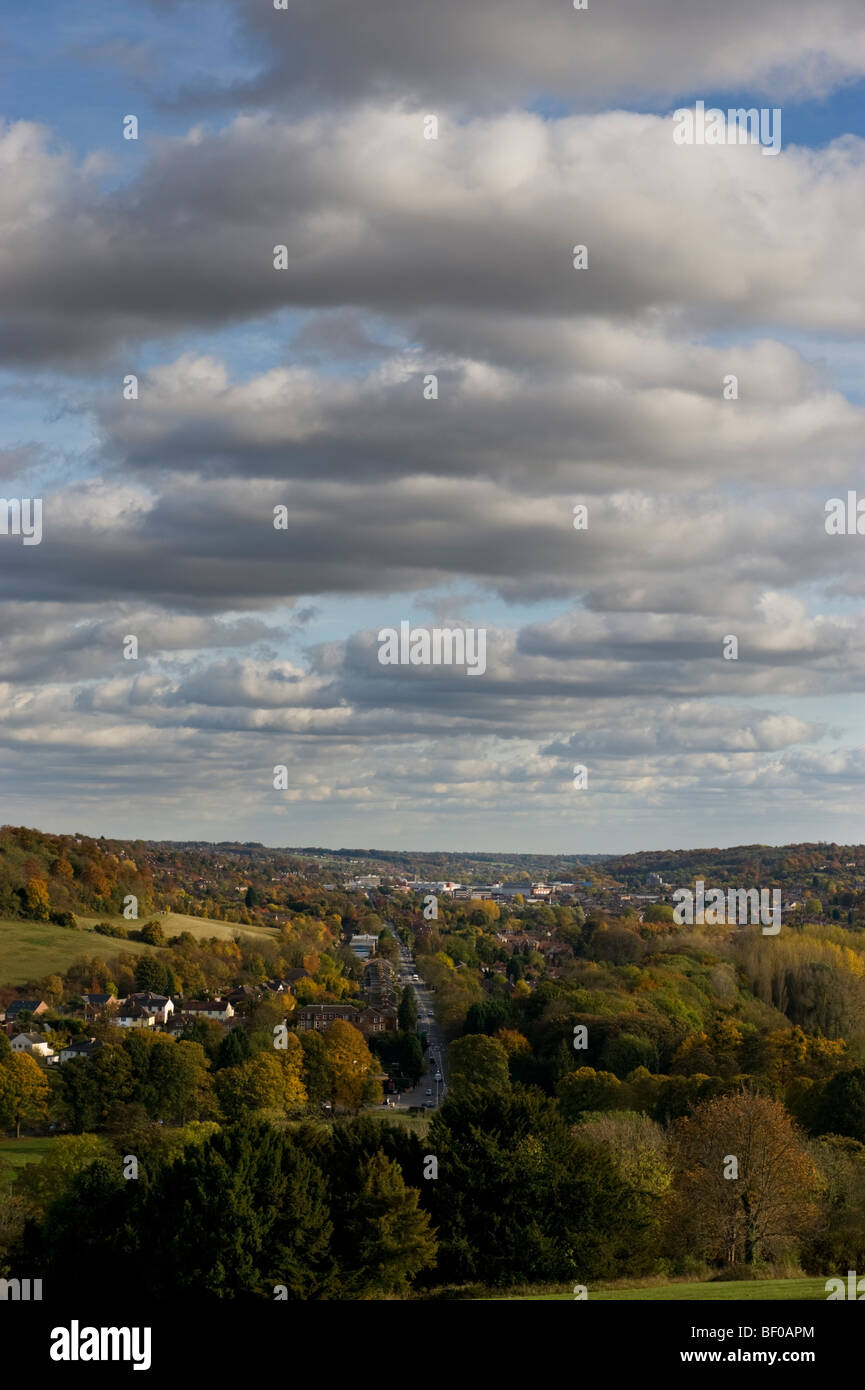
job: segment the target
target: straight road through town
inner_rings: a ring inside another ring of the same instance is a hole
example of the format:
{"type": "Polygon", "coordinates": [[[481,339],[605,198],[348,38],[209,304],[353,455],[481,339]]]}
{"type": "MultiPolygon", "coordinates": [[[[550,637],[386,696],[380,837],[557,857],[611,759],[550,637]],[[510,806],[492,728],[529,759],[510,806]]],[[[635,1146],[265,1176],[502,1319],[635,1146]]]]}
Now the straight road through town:
{"type": "Polygon", "coordinates": [[[437,1106],[443,1102],[447,1087],[446,1052],[444,1035],[434,1017],[433,1004],[434,995],[422,980],[412,978],[417,972],[413,955],[409,948],[400,943],[400,983],[413,989],[416,997],[418,1016],[418,1032],[427,1036],[428,1049],[425,1055],[425,1072],[417,1087],[402,1093],[400,1108],[411,1106],[437,1106]],[[436,1081],[436,1073],[443,1079],[436,1081]],[[431,1095],[426,1094],[427,1090],[431,1091],[431,1095]]]}

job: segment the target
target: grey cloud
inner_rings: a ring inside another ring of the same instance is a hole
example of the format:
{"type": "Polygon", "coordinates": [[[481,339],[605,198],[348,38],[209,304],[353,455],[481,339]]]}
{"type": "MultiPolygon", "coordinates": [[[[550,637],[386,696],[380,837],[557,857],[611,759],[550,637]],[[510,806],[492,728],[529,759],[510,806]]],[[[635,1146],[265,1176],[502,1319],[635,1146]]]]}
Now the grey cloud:
{"type": "Polygon", "coordinates": [[[449,0],[409,6],[398,0],[370,0],[361,13],[347,0],[290,0],[285,12],[251,0],[239,0],[238,13],[262,70],[254,78],[224,86],[202,79],[175,95],[172,105],[200,110],[203,103],[304,105],[317,100],[336,104],[370,95],[420,99],[435,110],[437,102],[455,100],[468,109],[505,106],[544,95],[587,107],[644,96],[665,97],[700,86],[754,88],[779,96],[825,93],[864,72],[862,9],[850,0],[817,9],[803,0],[766,0],[757,10],[746,0],[730,0],[722,7],[709,0],[614,0],[576,12],[572,5],[543,0],[529,6],[518,0],[449,0]]]}
{"type": "Polygon", "coordinates": [[[342,310],[352,306],[409,321],[423,310],[622,319],[665,311],[702,327],[775,322],[854,333],[865,323],[865,196],[862,185],[862,141],[839,141],[829,159],[795,148],[767,161],[756,147],[684,148],[673,145],[670,120],[620,112],[548,122],[527,112],[450,126],[433,148],[424,148],[420,113],[364,109],[344,117],[284,123],[265,118],[240,118],[221,132],[160,141],[139,179],[107,193],[100,189],[99,164],[79,166],[38,127],[23,122],[2,132],[0,152],[11,173],[1,195],[3,271],[0,358],[25,365],[44,360],[79,369],[124,346],[127,360],[140,341],[260,318],[285,307],[342,310]],[[570,248],[580,242],[590,247],[589,270],[574,271],[570,248]],[[817,223],[804,223],[797,210],[817,202],[824,212],[817,223]],[[273,269],[273,246],[288,246],[288,269],[273,269]]]}

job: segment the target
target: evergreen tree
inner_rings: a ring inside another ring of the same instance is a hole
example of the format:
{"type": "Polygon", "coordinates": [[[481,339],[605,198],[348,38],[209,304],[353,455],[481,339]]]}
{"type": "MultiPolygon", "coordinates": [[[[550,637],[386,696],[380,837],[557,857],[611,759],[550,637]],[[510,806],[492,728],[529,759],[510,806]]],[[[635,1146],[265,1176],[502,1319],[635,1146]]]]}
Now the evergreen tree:
{"type": "Polygon", "coordinates": [[[357,1193],[351,1201],[347,1223],[349,1252],[348,1263],[344,1270],[349,1287],[359,1294],[374,1295],[406,1292],[414,1275],[435,1264],[437,1244],[428,1213],[419,1208],[420,1191],[406,1186],[399,1166],[379,1150],[360,1164],[357,1193]]]}
{"type": "Polygon", "coordinates": [[[416,1031],[418,1016],[414,990],[407,986],[403,991],[398,1010],[398,1026],[401,1031],[411,1033],[416,1031]]]}
{"type": "Polygon", "coordinates": [[[235,1027],[222,1039],[216,1054],[215,1065],[216,1070],[237,1065],[249,1059],[252,1050],[248,1034],[245,1028],[235,1027]]]}

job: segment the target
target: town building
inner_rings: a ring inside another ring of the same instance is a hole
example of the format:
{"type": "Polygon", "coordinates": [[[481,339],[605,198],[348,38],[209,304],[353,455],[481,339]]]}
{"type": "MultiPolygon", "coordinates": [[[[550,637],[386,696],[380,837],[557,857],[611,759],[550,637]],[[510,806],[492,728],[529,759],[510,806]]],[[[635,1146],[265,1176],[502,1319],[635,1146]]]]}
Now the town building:
{"type": "Polygon", "coordinates": [[[180,1018],[192,1019],[201,1017],[214,1020],[222,1023],[234,1017],[235,1011],[230,1001],[226,999],[205,1001],[189,1000],[178,1001],[177,1014],[180,1018]]]}
{"type": "Polygon", "coordinates": [[[362,959],[368,959],[375,954],[378,944],[378,937],[375,935],[368,935],[361,934],[350,937],[349,948],[362,959]]]}
{"type": "Polygon", "coordinates": [[[44,1035],[35,1033],[20,1033],[11,1038],[11,1048],[14,1053],[25,1054],[47,1060],[56,1056],[55,1052],[44,1035]]]}

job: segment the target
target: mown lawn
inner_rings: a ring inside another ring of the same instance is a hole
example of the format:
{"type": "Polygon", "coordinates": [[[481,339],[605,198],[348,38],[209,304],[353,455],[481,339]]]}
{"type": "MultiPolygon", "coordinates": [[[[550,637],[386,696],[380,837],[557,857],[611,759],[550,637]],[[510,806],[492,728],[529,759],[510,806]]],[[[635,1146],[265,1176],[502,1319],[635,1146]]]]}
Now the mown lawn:
{"type": "MultiPolygon", "coordinates": [[[[53,1141],[50,1137],[41,1137],[35,1138],[23,1136],[18,1141],[14,1138],[0,1139],[0,1185],[4,1180],[4,1174],[8,1175],[7,1164],[16,1171],[31,1163],[41,1161],[53,1141]]],[[[14,1171],[12,1177],[16,1176],[14,1171]]]]}
{"type": "MultiPolygon", "coordinates": [[[[588,1300],[596,1301],[826,1301],[826,1279],[822,1277],[809,1278],[658,1285],[633,1288],[588,1290],[588,1300]]],[[[516,1301],[574,1301],[573,1288],[566,1291],[507,1295],[487,1295],[484,1301],[500,1298],[516,1301]]]]}

